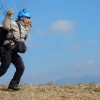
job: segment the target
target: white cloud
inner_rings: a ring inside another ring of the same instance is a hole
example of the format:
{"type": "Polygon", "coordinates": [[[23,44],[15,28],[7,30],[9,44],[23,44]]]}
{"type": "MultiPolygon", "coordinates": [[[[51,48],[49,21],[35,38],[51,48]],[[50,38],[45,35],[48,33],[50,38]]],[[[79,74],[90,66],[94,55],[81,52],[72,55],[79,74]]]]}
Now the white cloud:
{"type": "Polygon", "coordinates": [[[53,58],[52,56],[44,56],[44,58],[43,56],[44,60],[49,60],[53,58]]]}
{"type": "Polygon", "coordinates": [[[98,43],[97,42],[97,40],[91,40],[87,43],[92,44],[98,43]]]}
{"type": "Polygon", "coordinates": [[[32,73],[32,76],[36,76],[40,74],[37,73],[36,72],[32,73]]]}
{"type": "Polygon", "coordinates": [[[65,37],[66,38],[71,38],[72,36],[71,31],[74,30],[75,26],[75,21],[63,20],[59,20],[55,22],[54,22],[48,27],[45,28],[45,30],[41,30],[38,28],[37,27],[35,31],[37,35],[38,34],[40,36],[41,36],[45,34],[50,33],[51,34],[52,33],[56,34],[54,33],[59,33],[59,32],[63,33],[67,33],[65,37]]]}
{"type": "Polygon", "coordinates": [[[27,46],[32,46],[30,47],[35,46],[39,46],[39,44],[33,42],[33,39],[31,33],[29,33],[27,38],[26,41],[25,41],[27,46]]]}
{"type": "Polygon", "coordinates": [[[87,63],[88,65],[92,65],[93,63],[93,61],[92,60],[88,60],[87,63]]]}
{"type": "Polygon", "coordinates": [[[29,33],[27,39],[26,40],[26,44],[30,46],[31,45],[33,45],[31,33],[29,33]]]}
{"type": "Polygon", "coordinates": [[[69,31],[72,31],[73,30],[75,26],[75,22],[73,21],[63,20],[59,20],[53,23],[52,24],[50,27],[50,28],[52,32],[57,33],[61,32],[65,33],[69,31]]]}
{"type": "Polygon", "coordinates": [[[41,29],[40,31],[38,27],[35,31],[37,35],[38,34],[40,36],[45,34],[45,32],[42,32],[41,29]]]}
{"type": "Polygon", "coordinates": [[[76,63],[76,67],[81,67],[81,64],[79,62],[77,65],[76,63]]]}
{"type": "Polygon", "coordinates": [[[90,59],[90,60],[87,61],[80,64],[81,63],[76,64],[76,67],[84,67],[82,66],[86,67],[91,66],[97,63],[98,62],[94,62],[94,61],[90,59]]]}
{"type": "Polygon", "coordinates": [[[71,33],[67,33],[69,34],[65,34],[67,35],[63,37],[66,39],[70,39],[74,37],[73,36],[71,33]]]}
{"type": "Polygon", "coordinates": [[[79,48],[79,45],[77,44],[71,46],[69,46],[68,49],[71,50],[75,50],[79,48]]]}

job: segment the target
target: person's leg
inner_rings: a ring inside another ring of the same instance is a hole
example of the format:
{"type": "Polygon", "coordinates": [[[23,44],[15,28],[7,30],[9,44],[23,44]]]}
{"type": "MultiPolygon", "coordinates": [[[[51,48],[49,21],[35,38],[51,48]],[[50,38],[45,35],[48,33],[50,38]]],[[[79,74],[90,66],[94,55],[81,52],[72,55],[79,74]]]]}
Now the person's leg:
{"type": "Polygon", "coordinates": [[[16,53],[15,52],[12,56],[12,62],[14,65],[16,69],[16,71],[9,85],[10,86],[12,86],[17,87],[20,81],[22,75],[24,71],[24,67],[25,69],[24,64],[21,57],[16,53]]]}
{"type": "Polygon", "coordinates": [[[12,53],[8,52],[1,58],[1,60],[0,73],[0,77],[4,75],[8,69],[10,65],[11,61],[11,54],[12,53]]]}

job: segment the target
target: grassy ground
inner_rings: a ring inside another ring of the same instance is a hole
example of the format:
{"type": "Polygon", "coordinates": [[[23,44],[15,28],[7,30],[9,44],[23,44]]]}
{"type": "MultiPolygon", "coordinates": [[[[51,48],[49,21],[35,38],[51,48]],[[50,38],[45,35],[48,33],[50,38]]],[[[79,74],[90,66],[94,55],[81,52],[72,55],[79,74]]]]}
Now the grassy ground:
{"type": "Polygon", "coordinates": [[[23,88],[19,91],[7,91],[7,86],[5,85],[0,85],[0,100],[100,100],[100,84],[97,84],[92,83],[88,84],[83,84],[67,85],[56,85],[48,84],[36,85],[32,84],[28,85],[19,85],[20,88],[23,88]]]}

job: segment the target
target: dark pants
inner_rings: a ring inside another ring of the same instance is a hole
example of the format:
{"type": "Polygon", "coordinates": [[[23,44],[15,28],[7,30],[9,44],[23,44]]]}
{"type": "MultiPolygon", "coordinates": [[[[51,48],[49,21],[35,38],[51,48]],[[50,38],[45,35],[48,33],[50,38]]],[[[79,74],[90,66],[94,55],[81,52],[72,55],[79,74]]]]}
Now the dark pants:
{"type": "Polygon", "coordinates": [[[10,50],[2,57],[1,61],[0,72],[0,77],[4,75],[8,69],[11,63],[13,63],[16,69],[16,71],[9,85],[18,86],[19,83],[22,75],[24,71],[24,67],[25,69],[24,64],[21,57],[16,53],[18,52],[10,51],[10,50]]]}

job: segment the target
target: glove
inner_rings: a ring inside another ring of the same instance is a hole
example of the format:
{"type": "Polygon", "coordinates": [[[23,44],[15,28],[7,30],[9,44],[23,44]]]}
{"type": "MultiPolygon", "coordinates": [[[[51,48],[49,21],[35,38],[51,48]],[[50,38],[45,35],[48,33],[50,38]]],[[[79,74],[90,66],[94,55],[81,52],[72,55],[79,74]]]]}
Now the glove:
{"type": "Polygon", "coordinates": [[[30,27],[32,27],[32,22],[30,22],[30,27]]]}
{"type": "Polygon", "coordinates": [[[11,19],[14,12],[14,9],[9,9],[11,10],[8,10],[7,14],[11,19]]]}
{"type": "Polygon", "coordinates": [[[9,14],[13,14],[14,13],[14,9],[10,9],[7,13],[9,14]]]}
{"type": "Polygon", "coordinates": [[[29,28],[33,27],[32,26],[32,22],[29,22],[28,25],[29,28]]]}

